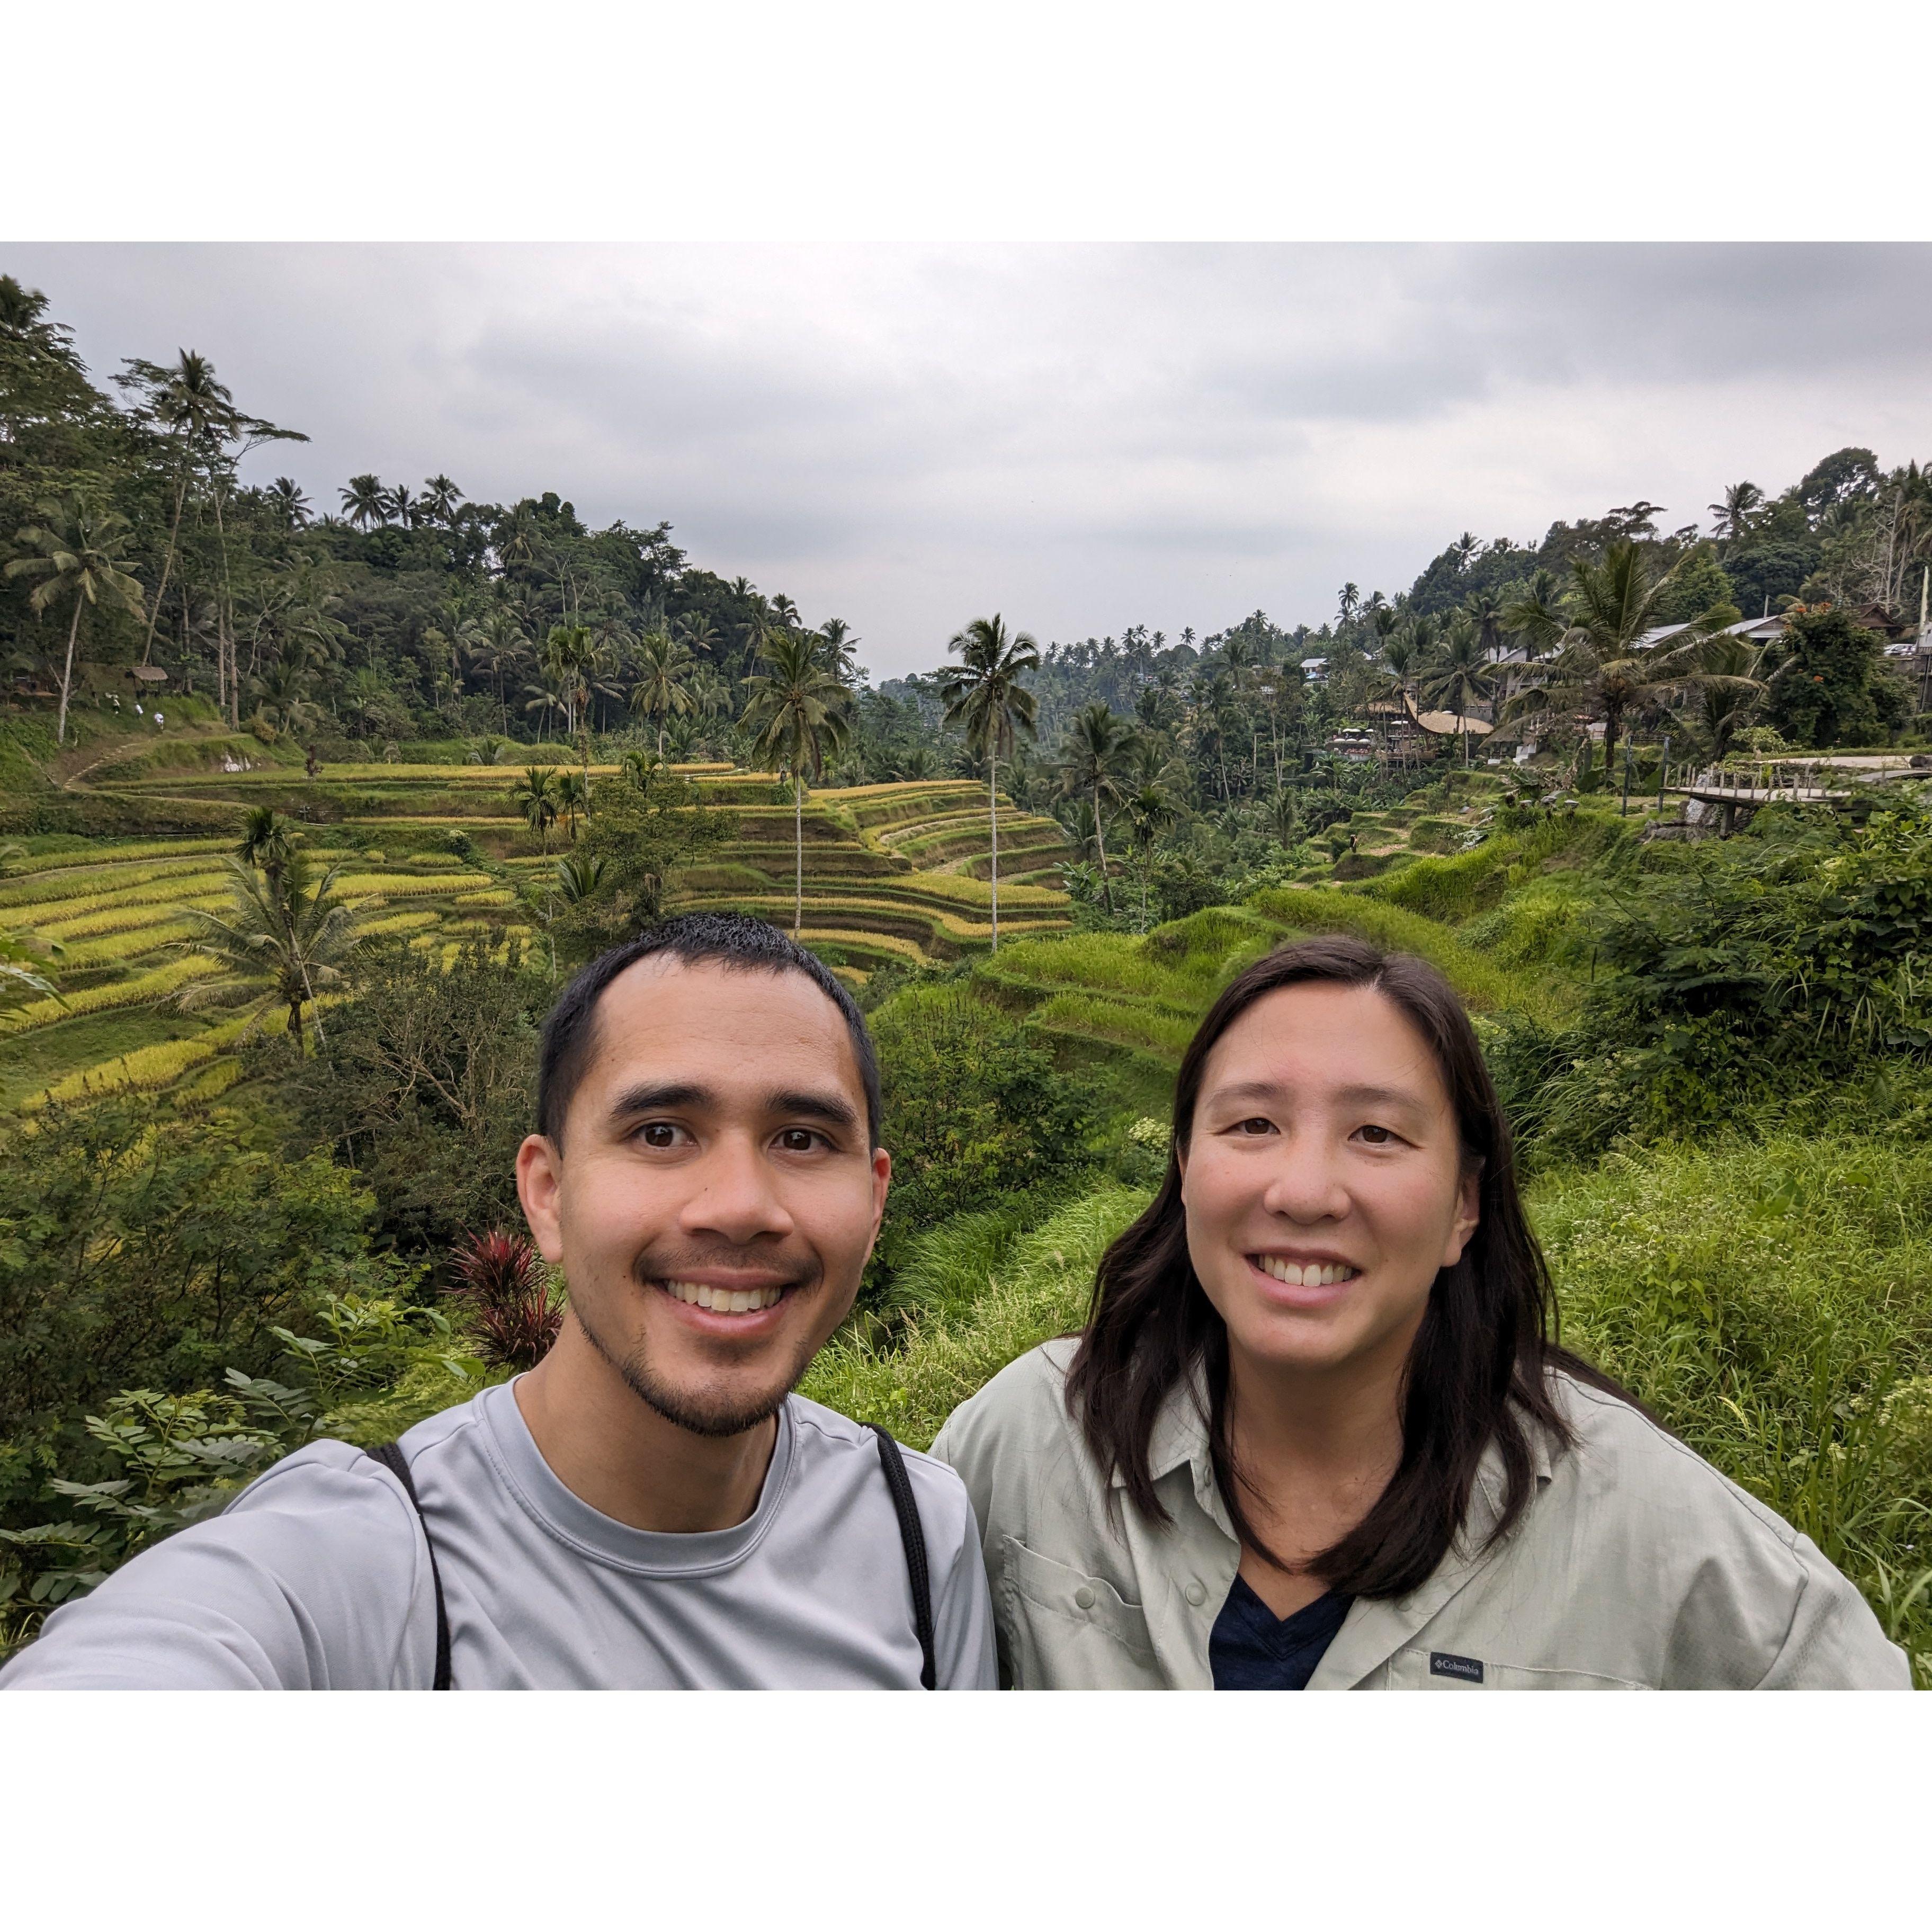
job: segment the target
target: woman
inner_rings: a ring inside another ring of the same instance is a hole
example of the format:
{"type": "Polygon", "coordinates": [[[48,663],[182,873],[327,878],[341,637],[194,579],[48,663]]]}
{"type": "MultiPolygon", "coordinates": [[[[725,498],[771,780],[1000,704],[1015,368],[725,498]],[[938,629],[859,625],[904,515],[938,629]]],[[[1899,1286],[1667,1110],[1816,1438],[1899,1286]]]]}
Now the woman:
{"type": "Polygon", "coordinates": [[[1288,946],[1245,970],[1215,1002],[1180,1065],[1168,1170],[1154,1203],[1103,1258],[1086,1330],[1021,1358],[951,1416],[934,1447],[964,1478],[978,1512],[995,1605],[1003,1678],[1020,1688],[1910,1688],[1909,1667],[1858,1593],[1809,1541],[1666,1432],[1604,1376],[1552,1343],[1550,1285],[1519,1198],[1510,1140],[1471,1024],[1448,984],[1422,960],[1327,938],[1288,946]]]}

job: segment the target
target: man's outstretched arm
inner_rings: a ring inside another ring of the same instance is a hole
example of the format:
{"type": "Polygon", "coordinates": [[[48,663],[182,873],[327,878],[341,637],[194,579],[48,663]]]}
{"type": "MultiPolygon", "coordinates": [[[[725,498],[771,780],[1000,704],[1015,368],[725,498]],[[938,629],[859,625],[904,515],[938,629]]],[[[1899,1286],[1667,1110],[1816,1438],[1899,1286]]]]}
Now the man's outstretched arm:
{"type": "Polygon", "coordinates": [[[88,1595],[53,1611],[39,1636],[0,1672],[0,1690],[428,1688],[433,1667],[434,1604],[423,1538],[399,1485],[360,1451],[338,1442],[316,1443],[268,1471],[219,1516],[182,1531],[127,1563],[88,1595]]]}

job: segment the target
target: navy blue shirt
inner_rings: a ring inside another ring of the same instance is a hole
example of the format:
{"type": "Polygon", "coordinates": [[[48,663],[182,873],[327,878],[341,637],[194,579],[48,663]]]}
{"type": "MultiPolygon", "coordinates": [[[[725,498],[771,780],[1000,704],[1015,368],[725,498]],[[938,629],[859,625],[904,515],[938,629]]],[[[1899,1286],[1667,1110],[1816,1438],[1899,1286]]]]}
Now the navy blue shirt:
{"type": "Polygon", "coordinates": [[[1300,1690],[1304,1688],[1347,1616],[1352,1598],[1332,1591],[1285,1618],[1278,1618],[1238,1574],[1210,1634],[1210,1660],[1215,1690],[1300,1690]]]}

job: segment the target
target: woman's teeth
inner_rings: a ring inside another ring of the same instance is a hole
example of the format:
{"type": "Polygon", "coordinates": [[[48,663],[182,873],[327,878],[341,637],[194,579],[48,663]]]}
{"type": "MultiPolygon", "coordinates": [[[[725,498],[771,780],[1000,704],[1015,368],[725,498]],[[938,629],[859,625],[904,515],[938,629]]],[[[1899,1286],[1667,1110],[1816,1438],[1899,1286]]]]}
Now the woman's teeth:
{"type": "Polygon", "coordinates": [[[1263,1271],[1279,1281],[1290,1286],[1328,1286],[1354,1279],[1360,1271],[1351,1265],[1336,1264],[1308,1264],[1304,1266],[1271,1257],[1259,1257],[1257,1263],[1263,1271]]]}
{"type": "Polygon", "coordinates": [[[727,1288],[674,1280],[664,1282],[668,1292],[680,1300],[704,1309],[734,1313],[754,1312],[775,1304],[780,1300],[784,1289],[776,1287],[748,1290],[727,1288]]]}

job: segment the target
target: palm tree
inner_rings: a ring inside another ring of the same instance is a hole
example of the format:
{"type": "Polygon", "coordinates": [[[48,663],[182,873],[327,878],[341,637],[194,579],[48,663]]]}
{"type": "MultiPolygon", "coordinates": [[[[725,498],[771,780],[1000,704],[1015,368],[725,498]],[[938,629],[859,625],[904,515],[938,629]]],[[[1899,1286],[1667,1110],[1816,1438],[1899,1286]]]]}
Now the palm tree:
{"type": "Polygon", "coordinates": [[[1754,518],[1766,502],[1763,490],[1748,480],[1726,487],[1723,500],[1708,506],[1715,520],[1714,533],[1720,543],[1736,542],[1749,533],[1754,518]]]}
{"type": "Polygon", "coordinates": [[[818,628],[818,634],[822,640],[824,661],[828,670],[848,686],[858,677],[855,648],[861,640],[852,632],[849,622],[840,617],[829,619],[818,628]]]}
{"type": "Polygon", "coordinates": [[[533,766],[526,768],[522,778],[512,789],[512,802],[529,828],[542,836],[543,853],[547,857],[548,831],[556,819],[558,808],[556,783],[558,774],[554,769],[533,766]]]}
{"type": "MultiPolygon", "coordinates": [[[[579,624],[554,625],[546,638],[542,652],[543,668],[556,682],[565,700],[567,733],[575,734],[579,704],[586,696],[586,674],[594,652],[590,628],[579,624]]],[[[584,761],[587,769],[587,746],[584,761]]]]}
{"type": "Polygon", "coordinates": [[[1572,563],[1573,584],[1568,598],[1568,624],[1555,656],[1536,682],[1518,694],[1508,706],[1513,716],[1583,709],[1597,712],[1604,721],[1606,770],[1610,767],[1626,714],[1634,708],[1660,704],[1695,685],[1707,638],[1700,620],[1667,641],[1647,646],[1642,640],[1657,625],[1658,608],[1676,567],[1653,578],[1644,552],[1634,541],[1610,544],[1600,565],[1579,558],[1572,563]]]}
{"type": "Polygon", "coordinates": [[[556,810],[566,823],[569,839],[574,844],[578,817],[588,815],[590,787],[581,773],[566,770],[559,774],[556,782],[555,796],[556,810]]]}
{"type": "Polygon", "coordinates": [[[568,699],[566,690],[556,682],[541,679],[524,687],[525,700],[523,708],[526,714],[538,716],[540,739],[546,734],[551,715],[559,713],[568,715],[568,699]]]}
{"type": "Polygon", "coordinates": [[[420,506],[417,499],[406,485],[399,484],[388,493],[387,509],[400,527],[405,530],[412,530],[418,522],[420,506]]]}
{"type": "MultiPolygon", "coordinates": [[[[341,982],[344,964],[361,944],[356,911],[333,897],[337,868],[315,880],[307,855],[293,849],[272,874],[235,857],[223,862],[230,874],[232,907],[227,917],[188,908],[183,912],[196,934],[183,948],[217,960],[226,969],[218,978],[191,982],[170,998],[183,1010],[254,994],[256,1004],[244,1036],[278,1006],[287,1010],[290,1031],[299,1052],[304,1044],[304,1011],[322,990],[341,982]]],[[[318,1013],[316,1033],[323,1036],[318,1013]]]]}
{"type": "Polygon", "coordinates": [[[1161,832],[1179,818],[1179,808],[1170,793],[1158,781],[1150,777],[1125,797],[1124,810],[1130,826],[1132,842],[1140,862],[1141,909],[1140,931],[1145,932],[1148,924],[1148,893],[1153,847],[1161,832]]]}
{"type": "Polygon", "coordinates": [[[244,865],[262,871],[272,890],[279,890],[281,876],[296,850],[296,828],[292,822],[268,806],[250,807],[245,817],[242,836],[234,856],[244,865]]]}
{"type": "Polygon", "coordinates": [[[1504,606],[1499,617],[1505,632],[1521,640],[1527,658],[1534,661],[1559,645],[1568,628],[1568,616],[1562,604],[1560,586],[1554,573],[1540,568],[1533,575],[1526,596],[1504,606]]]}
{"type": "Polygon", "coordinates": [[[1430,701],[1454,711],[1462,742],[1466,766],[1469,757],[1466,717],[1471,706],[1486,698],[1493,686],[1495,673],[1488,663],[1475,620],[1466,614],[1459,614],[1450,622],[1447,632],[1445,653],[1431,670],[1425,691],[1430,701]]]}
{"type": "Polygon", "coordinates": [[[366,473],[352,478],[340,494],[342,506],[347,521],[354,527],[362,530],[372,524],[380,525],[388,521],[390,494],[374,474],[366,473]]]}
{"type": "Polygon", "coordinates": [[[278,476],[265,494],[270,507],[280,517],[286,528],[292,530],[305,526],[310,520],[310,507],[308,499],[295,478],[278,476]]]}
{"type": "Polygon", "coordinates": [[[1699,671],[1690,683],[1688,710],[1682,715],[1696,736],[1704,740],[1715,760],[1724,759],[1737,731],[1748,724],[1768,686],[1759,676],[1765,652],[1737,636],[1720,632],[1707,639],[1700,653],[1699,671]]]}
{"type": "Polygon", "coordinates": [[[215,379],[212,364],[199,352],[178,350],[177,363],[169,369],[137,361],[130,364],[128,380],[145,388],[149,398],[147,408],[153,419],[177,438],[176,494],[163,570],[155,594],[142,659],[143,665],[150,662],[155,628],[178,548],[178,532],[196,453],[214,430],[235,421],[232,392],[215,379]]]}
{"type": "Polygon", "coordinates": [[[997,779],[998,758],[1014,751],[1016,730],[1032,734],[1036,723],[1036,698],[1020,682],[1024,675],[1040,667],[1039,646],[1030,633],[1008,635],[1000,614],[990,618],[976,618],[949,641],[948,650],[960,654],[962,663],[940,671],[938,689],[946,705],[944,722],[964,725],[969,748],[987,760],[992,892],[991,950],[996,952],[998,942],[998,869],[997,779]]]}
{"type": "Polygon", "coordinates": [[[15,542],[30,554],[10,560],[4,568],[8,578],[34,575],[42,579],[29,597],[30,608],[38,615],[65,598],[74,604],[60,686],[56,743],[64,744],[77,641],[83,610],[106,602],[123,607],[138,622],[145,614],[141,587],[130,573],[130,561],[123,553],[131,526],[125,516],[98,506],[83,492],[74,491],[64,500],[46,500],[38,505],[41,522],[21,529],[15,542]]]}
{"type": "Polygon", "coordinates": [[[588,852],[564,856],[556,862],[554,869],[557,896],[567,904],[575,904],[593,897],[602,884],[608,866],[607,854],[588,852]]]}
{"type": "Polygon", "coordinates": [[[446,476],[440,474],[426,479],[422,496],[418,500],[418,512],[447,526],[454,523],[458,504],[463,500],[464,493],[446,476]]]}
{"type": "Polygon", "coordinates": [[[1113,912],[1105,844],[1106,804],[1118,801],[1121,795],[1120,777],[1130,754],[1130,734],[1124,724],[1102,701],[1088,704],[1072,720],[1062,748],[1061,791],[1069,797],[1083,797],[1091,803],[1104,902],[1109,916],[1113,912]]]}
{"type": "Polygon", "coordinates": [[[638,657],[638,676],[629,697],[632,709],[656,720],[658,757],[662,760],[666,717],[687,715],[694,709],[696,700],[692,676],[696,660],[686,643],[661,628],[648,633],[640,644],[638,657]]]}
{"type": "Polygon", "coordinates": [[[806,776],[820,777],[826,753],[842,748],[849,734],[849,692],[818,658],[813,638],[794,630],[774,630],[766,635],[758,657],[770,669],[744,680],[749,697],[744,720],[754,736],[754,755],[772,760],[790,776],[794,793],[796,856],[794,936],[802,928],[802,796],[806,776]]]}

